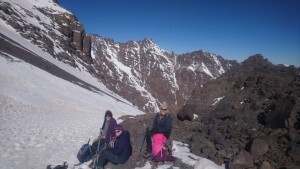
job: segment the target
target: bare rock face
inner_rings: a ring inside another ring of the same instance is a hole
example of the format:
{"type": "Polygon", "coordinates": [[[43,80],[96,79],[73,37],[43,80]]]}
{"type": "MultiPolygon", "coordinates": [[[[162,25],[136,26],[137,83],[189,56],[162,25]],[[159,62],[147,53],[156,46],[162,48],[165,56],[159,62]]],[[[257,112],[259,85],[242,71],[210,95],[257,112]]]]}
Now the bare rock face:
{"type": "Polygon", "coordinates": [[[47,3],[39,3],[37,0],[37,4],[33,4],[23,7],[17,4],[13,4],[6,2],[0,2],[0,9],[5,14],[0,16],[6,23],[16,29],[17,32],[23,37],[29,40],[34,44],[38,46],[50,54],[54,57],[66,63],[76,67],[76,62],[77,56],[85,61],[90,60],[91,56],[90,45],[91,41],[87,37],[84,41],[86,35],[84,31],[84,27],[80,24],[75,16],[68,11],[62,8],[58,5],[56,1],[47,1],[47,3]]]}
{"type": "Polygon", "coordinates": [[[91,37],[90,35],[86,35],[83,37],[82,46],[83,44],[82,51],[82,52],[85,57],[84,56],[85,60],[84,61],[88,63],[92,63],[91,52],[91,37]]]}

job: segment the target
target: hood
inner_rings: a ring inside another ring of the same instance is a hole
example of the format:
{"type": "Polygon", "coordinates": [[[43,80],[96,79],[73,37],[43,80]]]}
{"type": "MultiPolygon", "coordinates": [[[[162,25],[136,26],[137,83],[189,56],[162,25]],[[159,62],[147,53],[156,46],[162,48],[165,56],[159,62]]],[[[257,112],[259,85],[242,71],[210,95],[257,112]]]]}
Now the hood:
{"type": "Polygon", "coordinates": [[[108,109],[105,113],[105,117],[104,118],[108,115],[112,117],[113,117],[113,115],[111,111],[109,110],[108,109]]]}

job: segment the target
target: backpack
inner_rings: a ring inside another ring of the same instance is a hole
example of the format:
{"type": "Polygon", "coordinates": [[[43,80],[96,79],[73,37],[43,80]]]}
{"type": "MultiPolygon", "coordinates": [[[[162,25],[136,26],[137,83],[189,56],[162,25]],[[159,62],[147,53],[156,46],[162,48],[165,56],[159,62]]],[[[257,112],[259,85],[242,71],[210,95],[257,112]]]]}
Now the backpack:
{"type": "Polygon", "coordinates": [[[89,144],[90,139],[87,141],[89,142],[83,145],[82,146],[77,154],[77,158],[81,164],[88,161],[92,159],[93,155],[95,154],[92,148],[89,144]]]}
{"type": "Polygon", "coordinates": [[[152,140],[152,157],[153,161],[158,162],[163,162],[168,161],[175,162],[176,160],[176,158],[175,157],[171,155],[166,153],[166,147],[169,148],[166,145],[166,141],[167,141],[166,137],[162,134],[154,134],[152,140]]]}

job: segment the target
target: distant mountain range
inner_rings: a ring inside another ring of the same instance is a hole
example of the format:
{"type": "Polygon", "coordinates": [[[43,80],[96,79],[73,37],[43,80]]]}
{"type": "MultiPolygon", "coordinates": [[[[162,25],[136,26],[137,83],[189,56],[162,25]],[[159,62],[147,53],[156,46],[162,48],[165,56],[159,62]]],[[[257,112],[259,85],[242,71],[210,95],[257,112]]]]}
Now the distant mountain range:
{"type": "Polygon", "coordinates": [[[58,5],[56,1],[15,1],[5,0],[0,3],[1,16],[0,16],[4,23],[10,26],[18,32],[23,38],[27,39],[47,52],[55,58],[78,69],[87,71],[97,78],[110,89],[123,97],[145,112],[155,112],[162,101],[167,101],[171,111],[176,111],[183,106],[190,96],[194,88],[202,85],[209,80],[216,78],[225,72],[239,64],[235,61],[227,60],[212,53],[200,50],[184,54],[177,54],[163,50],[152,40],[147,38],[140,41],[129,41],[125,43],[120,43],[108,38],[104,38],[99,35],[91,35],[86,33],[84,27],[73,14],[58,5]]]}

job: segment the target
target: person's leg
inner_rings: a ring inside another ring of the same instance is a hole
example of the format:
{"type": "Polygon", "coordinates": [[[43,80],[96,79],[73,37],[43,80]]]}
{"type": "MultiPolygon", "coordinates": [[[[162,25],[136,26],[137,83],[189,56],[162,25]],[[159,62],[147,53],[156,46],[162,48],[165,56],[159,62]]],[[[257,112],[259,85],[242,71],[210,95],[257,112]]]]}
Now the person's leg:
{"type": "Polygon", "coordinates": [[[154,133],[152,130],[147,130],[146,133],[146,141],[147,145],[146,149],[147,147],[147,152],[151,154],[152,150],[152,137],[154,133]]]}
{"type": "Polygon", "coordinates": [[[123,162],[119,161],[121,160],[117,158],[117,156],[110,151],[108,150],[104,150],[100,155],[98,159],[98,161],[97,165],[100,166],[104,166],[107,162],[111,162],[115,164],[119,164],[123,162]]]}
{"type": "Polygon", "coordinates": [[[167,140],[166,144],[167,148],[169,151],[170,155],[172,155],[173,147],[173,135],[171,135],[167,140]]]}
{"type": "Polygon", "coordinates": [[[102,166],[103,167],[107,160],[106,157],[105,153],[106,155],[106,151],[107,151],[109,150],[105,150],[103,151],[102,151],[100,155],[99,154],[98,158],[96,162],[96,166],[102,166]]]}

